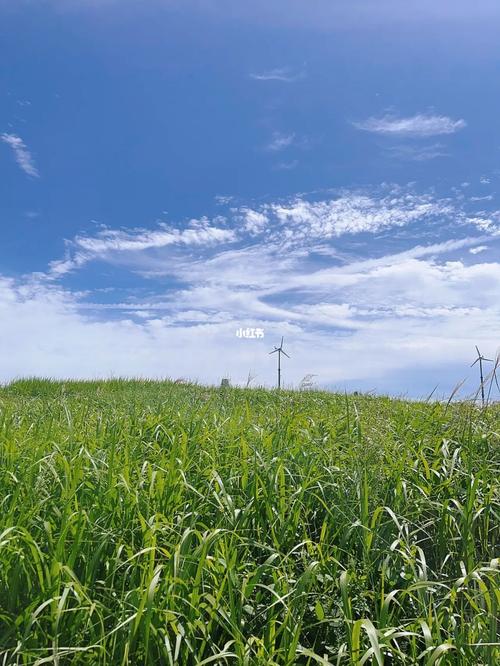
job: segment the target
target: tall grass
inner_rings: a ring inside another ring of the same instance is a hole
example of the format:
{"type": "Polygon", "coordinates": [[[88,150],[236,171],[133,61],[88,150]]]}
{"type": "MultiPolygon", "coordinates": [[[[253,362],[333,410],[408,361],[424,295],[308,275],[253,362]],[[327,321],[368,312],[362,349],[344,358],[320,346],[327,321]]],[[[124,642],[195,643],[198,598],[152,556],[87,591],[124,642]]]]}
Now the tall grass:
{"type": "Polygon", "coordinates": [[[500,664],[499,611],[500,473],[500,406],[480,410],[469,404],[425,404],[361,396],[231,389],[220,390],[168,383],[114,381],[57,383],[34,380],[17,382],[0,391],[0,664],[252,664],[500,664]]]}

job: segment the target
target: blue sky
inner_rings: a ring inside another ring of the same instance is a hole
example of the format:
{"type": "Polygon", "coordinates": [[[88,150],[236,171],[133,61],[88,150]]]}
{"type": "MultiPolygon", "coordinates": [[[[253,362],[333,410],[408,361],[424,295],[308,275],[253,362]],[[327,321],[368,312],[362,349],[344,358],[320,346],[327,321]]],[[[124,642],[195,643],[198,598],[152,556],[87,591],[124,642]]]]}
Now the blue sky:
{"type": "Polygon", "coordinates": [[[187,377],[213,383],[228,375],[234,383],[244,383],[250,371],[256,383],[271,385],[275,379],[274,358],[267,353],[283,334],[291,357],[284,369],[285,383],[296,386],[307,373],[321,386],[423,396],[437,386],[441,395],[466,378],[463,392],[474,390],[474,345],[493,358],[500,344],[500,50],[496,42],[500,5],[491,1],[352,2],[163,0],[0,0],[0,212],[2,220],[0,254],[0,379],[36,374],[61,377],[127,375],[187,377]],[[264,328],[264,339],[237,338],[239,327],[264,328]]]}

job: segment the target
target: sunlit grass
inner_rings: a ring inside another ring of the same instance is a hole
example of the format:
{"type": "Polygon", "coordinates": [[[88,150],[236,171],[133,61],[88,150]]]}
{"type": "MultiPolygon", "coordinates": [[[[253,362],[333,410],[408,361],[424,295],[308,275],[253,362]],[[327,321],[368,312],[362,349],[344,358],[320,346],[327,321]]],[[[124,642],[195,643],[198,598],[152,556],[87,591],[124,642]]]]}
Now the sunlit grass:
{"type": "Polygon", "coordinates": [[[500,406],[480,410],[469,404],[413,403],[374,397],[232,389],[209,389],[200,386],[127,381],[59,383],[28,379],[0,389],[0,663],[5,664],[384,664],[500,664],[499,622],[500,464],[500,406]]]}

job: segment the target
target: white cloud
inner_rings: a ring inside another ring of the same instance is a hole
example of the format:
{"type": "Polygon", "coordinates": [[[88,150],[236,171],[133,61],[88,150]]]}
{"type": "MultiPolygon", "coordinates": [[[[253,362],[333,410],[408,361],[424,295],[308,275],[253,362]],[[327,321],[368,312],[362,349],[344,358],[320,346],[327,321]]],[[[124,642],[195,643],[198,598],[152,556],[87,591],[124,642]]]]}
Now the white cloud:
{"type": "Polygon", "coordinates": [[[262,81],[267,81],[294,82],[305,77],[305,70],[301,70],[295,73],[292,69],[285,67],[283,68],[276,68],[260,72],[261,73],[251,73],[250,77],[255,80],[262,81]]]}
{"type": "Polygon", "coordinates": [[[404,136],[411,137],[422,138],[431,136],[452,134],[466,127],[466,122],[462,119],[455,120],[447,116],[443,116],[427,114],[418,114],[408,117],[399,117],[388,115],[381,117],[371,117],[364,121],[352,123],[357,129],[379,134],[398,137],[404,136]]]}
{"type": "Polygon", "coordinates": [[[447,202],[443,202],[424,196],[418,196],[405,192],[390,191],[386,196],[377,197],[345,191],[339,198],[314,202],[310,202],[300,197],[291,203],[270,205],[270,209],[282,224],[293,227],[292,236],[330,238],[348,233],[353,234],[365,232],[373,233],[385,228],[394,227],[401,227],[418,220],[424,221],[433,216],[448,216],[453,210],[447,202]]]}
{"type": "Polygon", "coordinates": [[[489,194],[491,195],[479,196],[471,196],[470,199],[471,202],[485,201],[489,201],[493,200],[493,195],[489,194]]]}
{"type": "Polygon", "coordinates": [[[469,250],[470,253],[474,255],[478,254],[487,250],[489,248],[488,247],[484,245],[479,245],[481,246],[474,247],[469,250]]]}
{"type": "Polygon", "coordinates": [[[271,141],[266,146],[267,150],[274,152],[279,152],[284,150],[292,146],[295,142],[295,133],[285,134],[278,132],[274,132],[271,141]]]}
{"type": "Polygon", "coordinates": [[[305,374],[316,373],[320,384],[349,381],[374,382],[381,388],[391,373],[406,372],[413,377],[427,362],[438,368],[451,365],[443,374],[453,383],[460,379],[476,342],[493,356],[497,345],[496,332],[500,324],[500,261],[476,262],[475,255],[485,247],[495,248],[495,213],[491,213],[487,235],[473,234],[485,219],[464,215],[464,199],[441,199],[406,188],[386,185],[371,191],[342,191],[317,201],[303,195],[288,201],[230,208],[224,218],[194,220],[183,229],[161,225],[153,230],[102,230],[93,236],[79,236],[68,243],[66,257],[52,264],[52,282],[36,276],[29,282],[0,280],[0,306],[5,344],[0,350],[0,371],[7,377],[23,374],[85,376],[119,374],[186,376],[214,382],[224,375],[243,381],[251,367],[264,383],[273,383],[274,367],[267,357],[268,346],[284,334],[292,354],[286,377],[297,384],[305,374]],[[145,298],[132,291],[115,302],[98,303],[99,293],[72,293],[55,284],[68,271],[83,267],[94,259],[150,277],[145,298]],[[239,340],[234,333],[239,326],[262,327],[267,333],[263,342],[239,340]],[[449,239],[449,230],[468,230],[469,236],[449,239]]]}
{"type": "Polygon", "coordinates": [[[231,196],[223,195],[217,195],[216,194],[215,199],[216,204],[222,206],[227,205],[232,201],[232,197],[231,196]]]}
{"type": "Polygon", "coordinates": [[[11,148],[18,166],[28,175],[32,177],[39,177],[39,173],[37,169],[31,154],[23,140],[15,134],[3,133],[0,137],[1,140],[11,148]]]}
{"type": "Polygon", "coordinates": [[[448,157],[449,153],[445,149],[443,145],[439,143],[428,145],[402,145],[386,147],[385,150],[389,155],[397,159],[410,161],[421,162],[443,157],[448,157]]]}
{"type": "Polygon", "coordinates": [[[68,245],[68,254],[64,259],[51,262],[50,267],[50,276],[59,277],[71,271],[76,269],[97,258],[102,259],[116,254],[139,253],[149,250],[164,248],[173,245],[188,247],[197,246],[210,246],[214,244],[232,242],[235,238],[235,232],[230,229],[226,229],[210,225],[206,219],[192,220],[188,228],[181,230],[169,227],[165,224],[160,224],[158,229],[152,231],[144,229],[129,231],[106,229],[102,230],[95,236],[76,236],[68,245]]]}
{"type": "Polygon", "coordinates": [[[244,223],[244,229],[252,235],[260,234],[266,227],[269,221],[268,217],[264,213],[244,207],[240,209],[244,223]]]}
{"type": "Polygon", "coordinates": [[[475,226],[483,232],[489,233],[493,236],[497,236],[500,235],[500,211],[494,211],[488,214],[483,211],[476,216],[466,217],[467,224],[468,223],[475,226]]]}
{"type": "Polygon", "coordinates": [[[285,162],[281,162],[276,164],[274,168],[277,170],[282,171],[290,171],[294,169],[298,166],[299,162],[299,161],[295,159],[285,162]]]}
{"type": "MultiPolygon", "coordinates": [[[[432,365],[442,373],[442,391],[446,391],[469,372],[468,366],[476,344],[493,356],[498,345],[496,333],[500,325],[500,309],[496,296],[500,287],[500,263],[467,266],[462,263],[407,258],[384,266],[358,264],[352,271],[350,287],[330,276],[327,292],[317,284],[307,302],[287,303],[276,279],[269,292],[281,302],[279,307],[262,302],[263,292],[250,299],[252,291],[195,286],[171,301],[164,313],[151,302],[134,308],[123,303],[123,316],[104,320],[81,308],[76,296],[58,287],[0,279],[0,315],[2,319],[1,376],[5,379],[26,375],[61,377],[101,377],[112,376],[187,377],[213,383],[228,375],[236,382],[243,382],[250,368],[258,377],[258,383],[273,384],[276,370],[268,355],[269,347],[284,334],[291,357],[284,369],[285,382],[297,384],[306,373],[318,374],[318,383],[371,382],[380,387],[384,377],[405,370],[410,376],[425,364],[432,365]],[[264,327],[265,339],[249,341],[236,338],[235,331],[241,326],[264,327]],[[221,313],[220,302],[227,309],[221,313]]],[[[425,385],[430,393],[432,381],[425,385]]]]}
{"type": "Polygon", "coordinates": [[[154,231],[140,230],[134,233],[112,230],[101,231],[98,236],[94,238],[81,236],[75,238],[75,246],[96,255],[100,255],[110,251],[118,252],[135,251],[141,251],[175,244],[190,245],[203,245],[223,241],[228,241],[234,239],[234,234],[232,230],[214,227],[204,224],[204,225],[182,230],[170,229],[164,225],[159,226],[165,228],[154,231]]]}
{"type": "MultiPolygon", "coordinates": [[[[449,199],[437,199],[431,195],[414,193],[410,188],[384,186],[378,192],[341,191],[327,199],[312,201],[304,195],[284,202],[263,204],[254,208],[243,206],[230,208],[225,217],[218,217],[211,221],[205,218],[191,221],[186,229],[178,229],[162,224],[155,229],[118,230],[104,229],[93,236],[78,236],[68,242],[66,256],[50,263],[50,277],[58,278],[95,260],[103,260],[148,276],[173,275],[183,271],[183,266],[192,266],[194,249],[203,253],[202,266],[211,266],[210,262],[229,256],[227,250],[233,243],[246,243],[246,257],[250,253],[249,242],[261,257],[264,242],[266,249],[264,255],[286,251],[291,261],[310,252],[325,252],[324,244],[346,235],[373,234],[391,229],[401,229],[417,223],[426,227],[433,224],[454,223],[467,223],[491,234],[499,227],[493,215],[489,219],[468,217],[449,199]]],[[[265,260],[275,263],[271,255],[265,260]]]]}

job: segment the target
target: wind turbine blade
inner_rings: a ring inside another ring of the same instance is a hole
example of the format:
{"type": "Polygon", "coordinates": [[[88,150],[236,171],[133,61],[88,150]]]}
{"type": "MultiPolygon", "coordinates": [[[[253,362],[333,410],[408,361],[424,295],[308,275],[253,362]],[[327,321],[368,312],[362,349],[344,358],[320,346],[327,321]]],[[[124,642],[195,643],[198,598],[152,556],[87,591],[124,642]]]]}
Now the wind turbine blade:
{"type": "Polygon", "coordinates": [[[498,388],[498,382],[496,372],[499,364],[499,360],[497,359],[494,366],[492,370],[489,374],[488,377],[490,381],[489,380],[488,396],[487,394],[486,404],[487,406],[490,402],[490,398],[493,386],[493,384],[494,380],[498,388]]]}
{"type": "Polygon", "coordinates": [[[268,353],[271,354],[278,352],[276,351],[279,351],[279,349],[275,349],[272,351],[268,353]]]}
{"type": "Polygon", "coordinates": [[[476,344],[475,346],[478,356],[481,356],[479,349],[476,344]]]}
{"type": "Polygon", "coordinates": [[[281,341],[280,348],[284,347],[283,346],[283,343],[284,339],[282,336],[281,341]]]}
{"type": "Polygon", "coordinates": [[[483,357],[483,361],[494,362],[493,359],[488,359],[490,358],[483,357]]]}
{"type": "Polygon", "coordinates": [[[479,358],[477,359],[472,363],[470,367],[472,367],[480,360],[479,358]]]}
{"type": "Polygon", "coordinates": [[[290,358],[290,356],[283,350],[280,351],[287,357],[290,358]]]}

